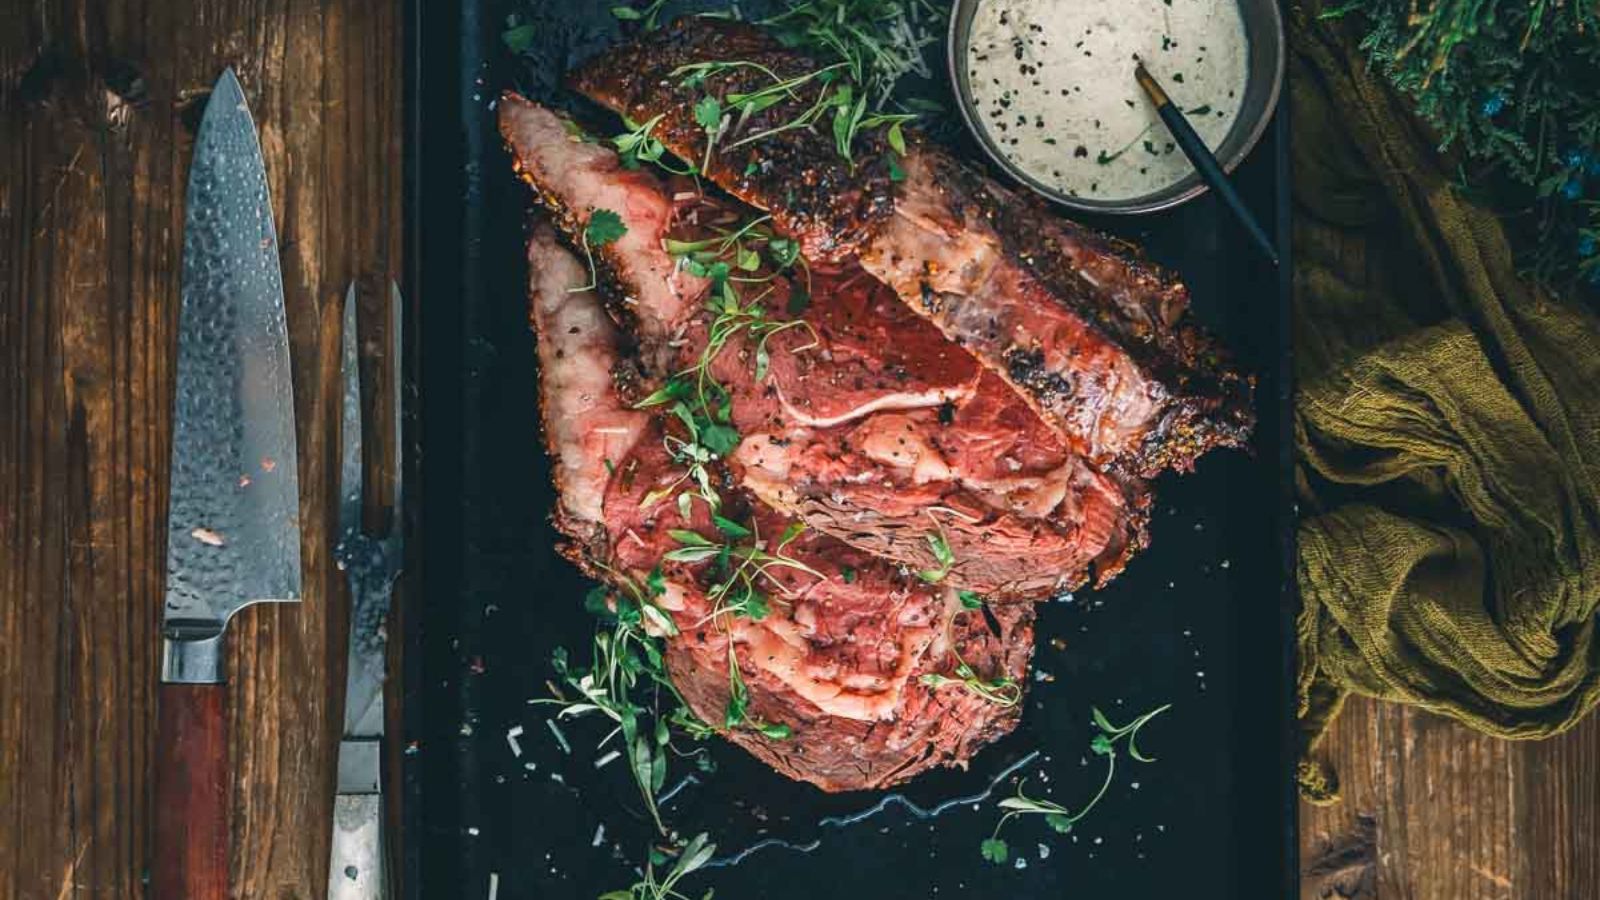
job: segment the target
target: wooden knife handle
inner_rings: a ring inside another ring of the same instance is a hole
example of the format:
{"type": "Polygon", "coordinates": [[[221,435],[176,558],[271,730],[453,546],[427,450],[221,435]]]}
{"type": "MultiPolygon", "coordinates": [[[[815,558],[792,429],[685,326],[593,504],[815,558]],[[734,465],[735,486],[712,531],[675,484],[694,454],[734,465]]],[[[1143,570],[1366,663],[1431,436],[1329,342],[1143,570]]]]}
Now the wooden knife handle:
{"type": "Polygon", "coordinates": [[[226,900],[228,894],[230,785],[222,684],[161,684],[158,695],[158,749],[156,765],[154,853],[151,876],[151,900],[226,900]]]}

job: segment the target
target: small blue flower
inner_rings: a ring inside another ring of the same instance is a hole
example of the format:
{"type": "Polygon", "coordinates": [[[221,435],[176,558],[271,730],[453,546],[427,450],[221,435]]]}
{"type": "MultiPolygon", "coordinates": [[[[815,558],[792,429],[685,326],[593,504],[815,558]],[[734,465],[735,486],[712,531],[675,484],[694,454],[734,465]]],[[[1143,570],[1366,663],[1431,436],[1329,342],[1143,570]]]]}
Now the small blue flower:
{"type": "Polygon", "coordinates": [[[1486,117],[1493,117],[1499,114],[1505,107],[1507,102],[1505,95],[1499,92],[1495,92],[1484,99],[1481,106],[1481,112],[1486,117]]]}
{"type": "Polygon", "coordinates": [[[1565,182],[1561,190],[1562,196],[1569,201],[1575,201],[1580,199],[1583,195],[1583,187],[1581,179],[1577,177],[1572,177],[1565,182]]]}
{"type": "Polygon", "coordinates": [[[1577,252],[1579,256],[1588,257],[1595,255],[1600,248],[1600,242],[1593,233],[1584,233],[1579,236],[1577,244],[1577,252]]]}

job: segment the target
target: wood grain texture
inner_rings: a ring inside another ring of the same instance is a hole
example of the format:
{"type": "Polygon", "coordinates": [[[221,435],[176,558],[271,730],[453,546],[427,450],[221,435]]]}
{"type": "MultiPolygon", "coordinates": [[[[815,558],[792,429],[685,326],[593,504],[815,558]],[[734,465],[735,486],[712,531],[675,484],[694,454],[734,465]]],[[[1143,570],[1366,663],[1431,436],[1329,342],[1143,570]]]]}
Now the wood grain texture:
{"type": "Polygon", "coordinates": [[[1319,753],[1339,773],[1344,802],[1327,808],[1301,806],[1302,897],[1306,900],[1337,898],[1380,900],[1586,900],[1600,896],[1600,718],[1591,717],[1567,734],[1544,742],[1510,742],[1488,737],[1428,712],[1353,698],[1326,738],[1319,753]]]}
{"type": "MultiPolygon", "coordinates": [[[[337,464],[339,300],[349,279],[400,277],[401,12],[398,4],[354,0],[0,0],[0,900],[142,897],[149,853],[170,414],[186,172],[200,98],[225,65],[236,68],[258,123],[277,217],[294,365],[302,500],[304,604],[247,611],[230,628],[228,726],[233,771],[231,888],[236,897],[318,898],[325,888],[345,627],[343,592],[329,554],[337,464]]],[[[382,293],[369,291],[370,302],[381,323],[382,293]]]]}

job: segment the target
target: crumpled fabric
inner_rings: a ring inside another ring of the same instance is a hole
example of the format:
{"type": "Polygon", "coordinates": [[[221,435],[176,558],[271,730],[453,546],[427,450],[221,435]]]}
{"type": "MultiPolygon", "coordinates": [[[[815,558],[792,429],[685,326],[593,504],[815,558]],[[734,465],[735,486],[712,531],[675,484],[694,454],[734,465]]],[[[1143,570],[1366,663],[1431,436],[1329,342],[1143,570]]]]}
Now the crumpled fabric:
{"type": "Polygon", "coordinates": [[[1356,46],[1350,23],[1318,19],[1319,2],[1307,0],[1290,13],[1295,225],[1296,476],[1300,503],[1298,582],[1303,605],[1297,622],[1299,716],[1305,741],[1299,776],[1303,796],[1317,803],[1337,799],[1336,776],[1315,761],[1315,744],[1351,693],[1418,706],[1504,738],[1545,738],[1572,726],[1600,701],[1600,643],[1595,639],[1600,590],[1600,321],[1518,276],[1502,221],[1464,195],[1431,138],[1356,46]]]}

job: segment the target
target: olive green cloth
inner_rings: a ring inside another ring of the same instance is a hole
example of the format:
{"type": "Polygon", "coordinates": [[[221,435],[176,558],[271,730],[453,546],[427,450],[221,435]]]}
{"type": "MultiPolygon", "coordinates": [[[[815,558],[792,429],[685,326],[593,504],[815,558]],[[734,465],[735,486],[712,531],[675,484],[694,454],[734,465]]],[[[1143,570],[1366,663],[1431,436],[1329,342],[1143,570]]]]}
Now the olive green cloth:
{"type": "Polygon", "coordinates": [[[1326,770],[1313,763],[1315,743],[1350,692],[1423,707],[1503,738],[1542,738],[1571,726],[1600,700],[1600,644],[1595,635],[1600,592],[1600,321],[1518,278],[1501,222],[1465,198],[1401,98],[1369,68],[1345,24],[1317,20],[1314,0],[1290,12],[1295,224],[1296,437],[1299,451],[1299,697],[1307,753],[1299,774],[1304,796],[1330,801],[1338,790],[1326,770]]]}

